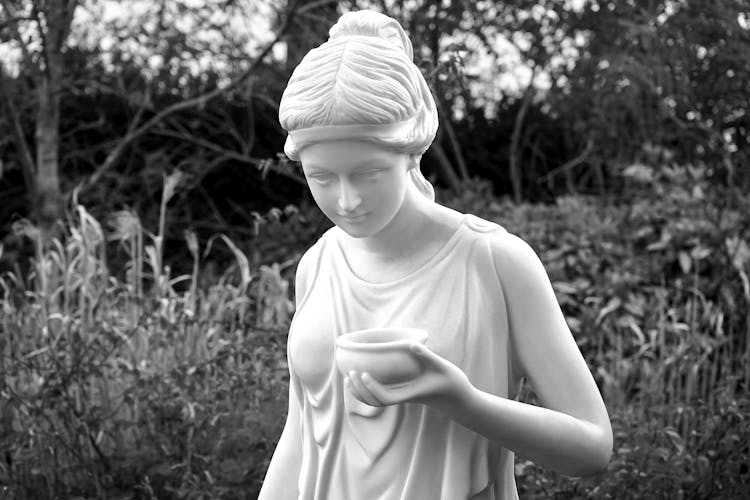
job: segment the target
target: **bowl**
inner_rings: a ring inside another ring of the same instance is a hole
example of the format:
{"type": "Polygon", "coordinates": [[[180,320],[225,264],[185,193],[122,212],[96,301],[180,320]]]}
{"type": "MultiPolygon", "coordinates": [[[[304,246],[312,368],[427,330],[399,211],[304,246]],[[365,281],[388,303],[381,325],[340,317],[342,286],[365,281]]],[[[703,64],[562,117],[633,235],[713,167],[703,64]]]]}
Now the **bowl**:
{"type": "Polygon", "coordinates": [[[422,363],[410,350],[411,344],[415,342],[425,343],[428,335],[425,330],[414,328],[391,328],[374,328],[349,332],[338,337],[336,341],[337,348],[335,357],[337,367],[343,376],[347,375],[350,370],[369,373],[373,378],[383,384],[396,384],[405,382],[417,376],[423,369],[422,363]]]}

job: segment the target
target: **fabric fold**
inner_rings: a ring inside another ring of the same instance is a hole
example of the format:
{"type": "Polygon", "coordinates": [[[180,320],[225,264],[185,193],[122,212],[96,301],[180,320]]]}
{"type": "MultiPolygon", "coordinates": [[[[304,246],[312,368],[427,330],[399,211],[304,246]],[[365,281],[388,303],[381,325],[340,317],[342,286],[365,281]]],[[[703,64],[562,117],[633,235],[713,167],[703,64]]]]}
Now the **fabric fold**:
{"type": "Polygon", "coordinates": [[[442,247],[420,267],[402,278],[385,283],[370,283],[358,277],[349,266],[335,226],[326,232],[310,249],[307,287],[290,326],[288,353],[291,381],[300,394],[303,456],[299,482],[300,500],[455,500],[466,499],[517,500],[513,466],[513,454],[424,405],[410,403],[374,408],[357,400],[343,388],[343,378],[335,367],[335,340],[340,334],[366,328],[396,326],[422,328],[428,332],[427,347],[460,367],[477,388],[506,398],[518,381],[510,381],[509,332],[502,287],[492,261],[490,239],[504,230],[501,226],[465,213],[454,233],[442,247]]]}

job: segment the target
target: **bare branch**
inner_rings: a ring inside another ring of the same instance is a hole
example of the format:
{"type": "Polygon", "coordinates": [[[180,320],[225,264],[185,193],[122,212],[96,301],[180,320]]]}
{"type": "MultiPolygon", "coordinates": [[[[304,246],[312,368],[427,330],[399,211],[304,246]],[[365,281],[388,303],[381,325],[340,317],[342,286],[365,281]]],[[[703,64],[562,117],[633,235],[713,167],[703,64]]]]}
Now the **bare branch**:
{"type": "Polygon", "coordinates": [[[317,0],[319,1],[309,3],[298,9],[296,13],[297,15],[304,14],[311,10],[328,5],[332,4],[336,4],[339,2],[336,0],[317,0]]]}
{"type": "MultiPolygon", "coordinates": [[[[222,160],[235,160],[244,163],[248,163],[259,169],[267,168],[268,164],[267,160],[258,159],[223,147],[213,142],[201,139],[191,134],[178,132],[167,130],[154,130],[153,134],[175,138],[192,143],[222,155],[222,160]]],[[[273,171],[298,183],[306,186],[306,181],[303,177],[293,174],[282,169],[274,169],[273,171]]]]}
{"type": "Polygon", "coordinates": [[[583,150],[575,157],[556,168],[551,170],[543,176],[538,179],[536,183],[541,183],[551,178],[557,174],[571,169],[584,162],[593,150],[594,144],[590,138],[583,150]]]}
{"type": "Polygon", "coordinates": [[[98,118],[94,121],[89,122],[85,122],[77,124],[73,127],[61,134],[61,138],[65,137],[69,137],[74,135],[80,132],[95,129],[99,129],[106,124],[104,115],[100,114],[98,118]]]}
{"type": "Polygon", "coordinates": [[[167,117],[177,112],[194,107],[204,105],[212,99],[238,86],[252,74],[271,50],[281,39],[289,28],[293,18],[296,13],[294,9],[286,16],[282,25],[278,30],[273,40],[259,54],[248,69],[224,87],[220,87],[201,95],[174,104],[163,109],[139,127],[134,127],[140,117],[136,116],[126,134],[109,154],[102,164],[89,178],[82,187],[84,190],[97,183],[101,178],[115,163],[130,143],[150,130],[157,124],[161,122],[167,117]]]}
{"type": "Polygon", "coordinates": [[[231,159],[250,164],[256,167],[261,166],[262,160],[227,149],[213,142],[202,139],[188,133],[182,133],[169,130],[154,130],[152,133],[159,135],[178,139],[195,144],[199,146],[224,155],[227,159],[231,159]]]}
{"type": "Polygon", "coordinates": [[[439,125],[443,126],[456,161],[456,167],[459,175],[462,181],[468,180],[469,176],[468,170],[461,148],[451,121],[451,117],[448,112],[449,106],[446,104],[442,93],[437,93],[435,100],[439,114],[442,118],[439,125]]]}
{"type": "Polygon", "coordinates": [[[511,136],[511,142],[509,152],[509,169],[515,202],[519,204],[522,200],[522,182],[520,162],[521,152],[519,146],[520,146],[521,132],[524,125],[524,120],[529,108],[534,90],[534,80],[537,70],[537,66],[532,66],[532,73],[528,84],[521,99],[521,106],[515,117],[514,124],[511,136]]]}

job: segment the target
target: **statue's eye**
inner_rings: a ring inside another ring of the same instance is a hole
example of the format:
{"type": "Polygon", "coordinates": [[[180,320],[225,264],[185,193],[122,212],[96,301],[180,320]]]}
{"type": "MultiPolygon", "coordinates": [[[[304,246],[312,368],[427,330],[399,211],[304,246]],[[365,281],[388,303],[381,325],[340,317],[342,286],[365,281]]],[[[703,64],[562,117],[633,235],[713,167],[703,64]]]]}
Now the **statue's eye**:
{"type": "Polygon", "coordinates": [[[373,169],[375,170],[370,170],[366,171],[363,175],[367,178],[374,178],[378,176],[379,174],[383,172],[383,170],[381,169],[373,169]]]}
{"type": "Polygon", "coordinates": [[[319,183],[325,183],[329,181],[331,177],[330,175],[326,174],[317,174],[310,176],[310,177],[319,183]]]}

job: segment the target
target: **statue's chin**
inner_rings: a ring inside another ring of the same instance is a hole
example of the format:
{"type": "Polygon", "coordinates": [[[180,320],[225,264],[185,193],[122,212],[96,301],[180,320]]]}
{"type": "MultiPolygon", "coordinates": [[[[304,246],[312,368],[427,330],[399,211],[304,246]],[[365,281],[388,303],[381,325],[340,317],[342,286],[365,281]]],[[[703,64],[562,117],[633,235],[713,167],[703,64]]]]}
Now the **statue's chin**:
{"type": "Polygon", "coordinates": [[[333,221],[339,228],[352,237],[357,238],[362,238],[371,234],[371,214],[366,214],[366,215],[352,219],[348,219],[343,217],[337,217],[337,219],[333,221]]]}
{"type": "Polygon", "coordinates": [[[339,228],[352,238],[362,238],[370,236],[370,232],[360,228],[354,228],[350,227],[345,224],[337,224],[339,228]]]}

